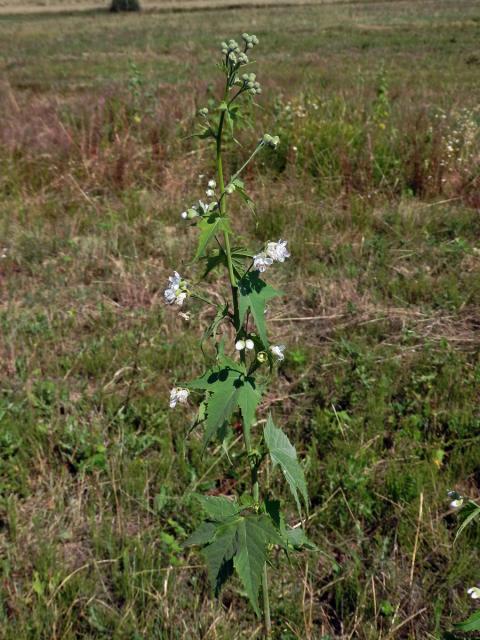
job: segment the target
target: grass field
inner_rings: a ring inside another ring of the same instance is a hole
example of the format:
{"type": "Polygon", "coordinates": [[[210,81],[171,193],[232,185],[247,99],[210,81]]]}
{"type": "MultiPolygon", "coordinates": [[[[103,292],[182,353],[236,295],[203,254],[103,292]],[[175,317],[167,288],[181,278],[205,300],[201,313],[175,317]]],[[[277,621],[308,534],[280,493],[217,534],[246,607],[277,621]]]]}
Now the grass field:
{"type": "MultiPolygon", "coordinates": [[[[281,136],[280,152],[266,156],[245,178],[258,203],[257,219],[239,209],[235,225],[251,242],[288,237],[293,259],[276,271],[276,282],[289,296],[270,308],[277,340],[289,345],[279,381],[260,409],[279,416],[303,458],[312,501],[307,530],[320,549],[279,565],[271,601],[276,639],[422,640],[468,637],[447,633],[473,609],[465,590],[480,581],[479,531],[473,524],[453,546],[458,517],[448,510],[447,488],[478,497],[480,489],[480,2],[396,1],[109,15],[105,12],[14,14],[19,4],[6,5],[0,18],[0,609],[0,639],[228,640],[261,637],[238,582],[232,582],[218,602],[211,599],[200,555],[180,547],[200,517],[192,494],[198,490],[227,494],[246,481],[223,459],[215,468],[211,455],[202,457],[200,433],[185,439],[191,415],[167,410],[172,380],[185,380],[202,370],[194,345],[210,315],[186,326],[161,303],[166,276],[180,265],[186,271],[196,231],[179,226],[179,212],[202,193],[212,166],[204,147],[191,138],[195,112],[217,88],[212,55],[221,40],[248,31],[259,35],[258,74],[264,87],[260,107],[251,111],[255,129],[239,135],[245,146],[266,129],[281,136]]],[[[240,152],[231,149],[233,169],[240,152]]],[[[211,295],[220,293],[213,277],[211,295]]]]}

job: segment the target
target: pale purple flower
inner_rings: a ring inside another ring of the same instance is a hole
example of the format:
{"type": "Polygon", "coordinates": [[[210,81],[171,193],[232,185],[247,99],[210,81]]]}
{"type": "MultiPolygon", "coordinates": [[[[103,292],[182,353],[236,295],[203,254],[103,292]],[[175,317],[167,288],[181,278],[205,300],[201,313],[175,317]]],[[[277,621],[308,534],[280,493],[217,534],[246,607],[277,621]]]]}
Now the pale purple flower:
{"type": "Polygon", "coordinates": [[[463,502],[463,498],[457,498],[459,499],[454,499],[450,504],[450,508],[453,509],[458,509],[462,507],[464,500],[463,502]]]}
{"type": "Polygon", "coordinates": [[[182,278],[179,273],[175,271],[173,275],[168,277],[169,283],[168,287],[164,290],[164,299],[167,304],[175,304],[178,306],[182,306],[187,296],[186,286],[187,284],[182,278]]]}
{"type": "Polygon", "coordinates": [[[287,248],[287,241],[281,239],[277,242],[269,242],[267,246],[266,253],[272,260],[280,262],[284,262],[286,258],[290,257],[290,254],[287,248]]]}
{"type": "Polygon", "coordinates": [[[170,408],[175,408],[178,403],[182,404],[186,404],[190,391],[186,389],[175,387],[170,392],[170,400],[169,404],[170,408]]]}
{"type": "Polygon", "coordinates": [[[285,345],[272,345],[271,347],[270,345],[270,350],[272,353],[279,361],[283,361],[285,357],[284,353],[285,349],[285,345]]]}
{"type": "Polygon", "coordinates": [[[253,261],[254,259],[253,268],[263,273],[273,263],[273,259],[266,254],[264,251],[254,256],[253,261]]]}

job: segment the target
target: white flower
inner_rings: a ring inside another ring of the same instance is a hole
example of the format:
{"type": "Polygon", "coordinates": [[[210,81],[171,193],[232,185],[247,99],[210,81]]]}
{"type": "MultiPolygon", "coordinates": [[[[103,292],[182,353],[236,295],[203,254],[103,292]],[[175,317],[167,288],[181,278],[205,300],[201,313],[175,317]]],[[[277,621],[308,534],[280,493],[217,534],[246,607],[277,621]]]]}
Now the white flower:
{"type": "Polygon", "coordinates": [[[182,306],[187,296],[187,293],[183,291],[184,292],[177,293],[176,295],[175,304],[178,306],[182,306]]]}
{"type": "Polygon", "coordinates": [[[254,256],[254,261],[253,265],[254,269],[259,271],[263,273],[273,262],[272,258],[267,256],[266,252],[262,252],[254,256]]]}
{"type": "Polygon", "coordinates": [[[274,356],[276,356],[280,362],[281,361],[285,359],[284,358],[285,345],[272,345],[271,347],[270,345],[270,350],[274,356]]]}
{"type": "Polygon", "coordinates": [[[167,304],[174,304],[174,303],[178,306],[182,306],[187,296],[186,286],[186,282],[182,279],[179,273],[175,271],[173,275],[169,277],[169,286],[165,289],[164,294],[164,299],[167,304]]]}
{"type": "Polygon", "coordinates": [[[190,393],[188,389],[184,389],[175,387],[170,392],[170,408],[175,408],[177,403],[186,404],[189,394],[190,393]]]}
{"type": "Polygon", "coordinates": [[[212,189],[207,189],[206,192],[207,197],[212,198],[216,197],[215,196],[215,191],[212,189]]]}
{"type": "Polygon", "coordinates": [[[254,349],[254,344],[253,340],[249,339],[248,338],[245,342],[245,347],[250,350],[254,349]]]}
{"type": "Polygon", "coordinates": [[[216,181],[213,179],[212,179],[208,181],[208,187],[211,189],[215,189],[216,185],[216,181]]]}
{"type": "Polygon", "coordinates": [[[467,592],[473,600],[474,599],[480,599],[480,588],[476,587],[472,587],[468,589],[467,592]]]}
{"type": "Polygon", "coordinates": [[[290,254],[287,248],[287,241],[281,239],[277,242],[269,242],[266,251],[267,255],[275,261],[284,262],[286,258],[290,257],[290,254]]]}
{"type": "Polygon", "coordinates": [[[183,211],[181,214],[181,218],[183,219],[187,219],[188,218],[188,214],[187,211],[183,211]]]}
{"type": "Polygon", "coordinates": [[[193,205],[193,209],[195,209],[199,215],[204,215],[208,213],[209,205],[204,203],[203,201],[199,200],[197,204],[193,205]]]}
{"type": "Polygon", "coordinates": [[[463,504],[463,498],[457,498],[459,499],[454,499],[450,504],[450,508],[453,509],[459,509],[463,504]]]}
{"type": "Polygon", "coordinates": [[[189,322],[191,318],[190,314],[189,313],[179,312],[179,315],[187,322],[189,322]]]}

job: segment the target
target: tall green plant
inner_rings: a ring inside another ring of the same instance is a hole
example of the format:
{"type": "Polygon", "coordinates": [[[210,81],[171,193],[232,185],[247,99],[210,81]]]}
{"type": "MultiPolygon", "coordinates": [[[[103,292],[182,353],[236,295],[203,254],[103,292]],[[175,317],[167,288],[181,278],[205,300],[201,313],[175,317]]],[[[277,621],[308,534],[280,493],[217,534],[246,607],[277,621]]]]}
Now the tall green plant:
{"type": "Polygon", "coordinates": [[[200,377],[171,390],[170,407],[187,402],[190,394],[199,400],[199,407],[195,425],[203,428],[204,451],[213,440],[225,443],[232,440],[232,422],[242,423],[243,447],[228,459],[240,475],[243,467],[251,481],[247,491],[241,491],[235,496],[199,495],[198,499],[205,515],[205,520],[184,544],[201,546],[214,594],[218,595],[225,582],[236,571],[258,617],[263,614],[265,634],[270,635],[271,625],[267,570],[272,549],[277,545],[287,552],[311,546],[301,526],[289,527],[282,513],[280,501],[270,493],[263,471],[269,459],[273,468],[281,469],[293,496],[300,515],[302,508],[308,509],[307,485],[295,449],[284,432],[275,425],[272,415],[259,422],[256,417],[264,393],[284,355],[284,345],[273,345],[269,342],[266,318],[267,302],[283,294],[263,279],[263,274],[277,262],[283,262],[290,257],[286,239],[267,243],[256,252],[245,248],[235,232],[229,213],[231,199],[238,197],[246,210],[254,208],[241,177],[248,164],[264,149],[277,149],[279,138],[265,133],[236,172],[230,174],[224,164],[223,150],[226,136],[235,141],[235,129],[245,118],[241,108],[262,92],[254,73],[242,73],[250,62],[247,54],[258,44],[258,37],[244,33],[242,48],[233,40],[222,43],[222,58],[219,68],[224,77],[223,93],[216,106],[199,110],[201,122],[196,135],[212,144],[216,175],[209,180],[206,191],[207,203],[200,201],[181,214],[186,223],[193,223],[198,231],[198,244],[193,262],[202,261],[205,266],[203,279],[213,271],[223,272],[226,283],[224,300],[219,305],[197,286],[192,285],[175,271],[164,294],[166,303],[183,308],[189,298],[195,298],[212,307],[212,320],[199,345],[203,354],[209,353],[204,344],[209,340],[213,343],[212,356],[206,356],[205,371],[200,377]]]}

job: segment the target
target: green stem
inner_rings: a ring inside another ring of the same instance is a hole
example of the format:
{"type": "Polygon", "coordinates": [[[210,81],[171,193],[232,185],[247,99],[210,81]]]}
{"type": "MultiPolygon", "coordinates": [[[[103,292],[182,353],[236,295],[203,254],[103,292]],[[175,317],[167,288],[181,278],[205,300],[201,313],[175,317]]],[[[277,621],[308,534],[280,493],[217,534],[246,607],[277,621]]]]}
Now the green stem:
{"type": "Polygon", "coordinates": [[[269,599],[268,582],[267,565],[265,562],[262,577],[262,585],[263,605],[264,627],[265,637],[268,638],[271,636],[271,625],[270,604],[269,599]]]}
{"type": "Polygon", "coordinates": [[[220,306],[218,304],[210,300],[198,293],[194,292],[192,292],[191,295],[191,297],[196,298],[202,301],[207,304],[212,306],[216,307],[220,306]]]}
{"type": "Polygon", "coordinates": [[[264,143],[260,142],[257,146],[253,152],[243,165],[240,168],[232,177],[230,180],[230,183],[234,181],[242,172],[261,149],[264,145],[264,143]]]}
{"type": "MultiPolygon", "coordinates": [[[[240,328],[240,323],[238,309],[238,290],[236,280],[234,273],[229,234],[228,230],[224,230],[224,236],[225,250],[232,293],[234,320],[235,328],[238,335],[240,328]]],[[[218,130],[216,138],[216,164],[217,174],[220,192],[223,194],[225,189],[222,158],[222,138],[225,115],[225,111],[223,111],[220,117],[218,130]]],[[[222,216],[227,217],[226,201],[225,197],[220,199],[220,212],[222,216]]],[[[228,87],[225,93],[225,99],[228,94],[228,87]]]]}
{"type": "MultiPolygon", "coordinates": [[[[262,579],[263,614],[264,622],[264,638],[270,638],[271,634],[271,623],[270,606],[268,584],[267,564],[265,563],[263,568],[262,579]]],[[[252,466],[252,497],[257,505],[259,501],[258,465],[260,464],[255,461],[252,466]]],[[[247,438],[245,438],[245,439],[247,443],[247,438]]]]}
{"type": "MultiPolygon", "coordinates": [[[[240,168],[230,179],[229,184],[233,183],[256,155],[264,146],[263,142],[260,142],[250,156],[246,161],[240,168]]],[[[221,190],[221,194],[219,202],[222,208],[222,203],[226,197],[226,192],[223,190],[221,190]]]]}
{"type": "MultiPolygon", "coordinates": [[[[221,194],[220,203],[220,212],[222,216],[227,217],[227,212],[222,157],[222,138],[225,115],[224,110],[220,117],[216,140],[216,169],[219,189],[221,194]]],[[[233,267],[230,242],[229,232],[225,230],[224,235],[225,250],[232,293],[234,324],[237,336],[241,329],[238,305],[238,289],[233,267]]],[[[260,497],[258,478],[258,463],[252,456],[252,444],[249,430],[243,426],[243,433],[246,451],[251,471],[252,495],[254,502],[258,505],[260,497]]],[[[271,634],[271,624],[267,569],[266,563],[263,568],[262,581],[264,627],[265,638],[269,638],[271,634]]],[[[263,146],[260,142],[250,157],[234,175],[231,181],[238,177],[243,170],[263,146]]],[[[224,102],[227,98],[229,85],[227,80],[224,102]]],[[[241,352],[242,361],[245,362],[245,353],[241,352]]]]}

